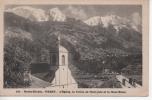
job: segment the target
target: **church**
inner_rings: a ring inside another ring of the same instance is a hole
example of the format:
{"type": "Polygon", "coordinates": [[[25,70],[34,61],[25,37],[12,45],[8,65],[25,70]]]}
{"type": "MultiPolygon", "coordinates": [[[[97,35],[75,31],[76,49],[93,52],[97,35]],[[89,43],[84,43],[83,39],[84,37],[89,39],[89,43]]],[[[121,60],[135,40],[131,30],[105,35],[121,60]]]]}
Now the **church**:
{"type": "Polygon", "coordinates": [[[73,76],[72,75],[72,74],[69,68],[69,53],[67,49],[61,45],[60,40],[60,35],[59,33],[57,40],[55,48],[51,48],[49,51],[49,58],[50,56],[49,61],[50,59],[49,64],[45,64],[41,63],[33,65],[32,70],[33,77],[36,76],[41,77],[38,79],[40,79],[44,80],[44,84],[45,82],[49,82],[49,85],[44,88],[77,88],[78,86],[78,85],[73,76]]]}
{"type": "Polygon", "coordinates": [[[69,53],[67,49],[61,45],[60,44],[60,34],[58,37],[57,50],[53,51],[55,50],[51,51],[50,49],[50,63],[52,67],[51,66],[51,70],[56,70],[55,72],[55,76],[52,82],[52,86],[54,87],[65,88],[77,88],[78,86],[78,85],[73,77],[69,68],[68,55],[69,53]]]}

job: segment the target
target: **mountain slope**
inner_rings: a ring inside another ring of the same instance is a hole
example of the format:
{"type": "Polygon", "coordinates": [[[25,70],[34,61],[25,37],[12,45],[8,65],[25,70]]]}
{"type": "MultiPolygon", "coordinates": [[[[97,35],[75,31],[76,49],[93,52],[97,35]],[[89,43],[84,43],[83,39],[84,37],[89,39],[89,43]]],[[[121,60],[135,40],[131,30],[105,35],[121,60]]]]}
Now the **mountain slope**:
{"type": "MultiPolygon", "coordinates": [[[[5,24],[4,31],[4,66],[4,87],[14,87],[18,86],[23,85],[23,76],[21,76],[22,70],[29,67],[31,63],[35,63],[44,62],[49,64],[50,58],[49,53],[51,49],[56,49],[56,45],[58,33],[60,33],[61,39],[61,43],[69,52],[69,66],[72,65],[78,69],[77,74],[85,73],[86,71],[88,77],[88,73],[102,73],[103,68],[110,67],[117,72],[120,72],[122,68],[132,64],[138,64],[142,65],[142,34],[132,28],[127,27],[120,24],[121,20],[117,22],[117,20],[109,19],[113,22],[109,22],[106,18],[104,23],[97,20],[97,25],[89,25],[80,20],[76,20],[75,18],[69,18],[65,17],[57,8],[50,10],[50,14],[45,14],[50,17],[45,17],[43,10],[42,13],[44,14],[38,14],[38,17],[35,16],[34,13],[29,13],[30,16],[28,16],[28,12],[24,14],[17,14],[13,12],[8,11],[4,13],[4,26],[5,24]],[[5,84],[11,80],[13,84],[5,84]],[[116,27],[122,27],[117,30],[116,27]],[[47,19],[42,19],[44,18],[49,18],[47,19]]],[[[128,24],[127,22],[123,24],[128,24]]],[[[93,74],[94,79],[95,74],[93,74]]]]}
{"type": "Polygon", "coordinates": [[[20,6],[18,7],[14,7],[16,8],[5,10],[8,12],[14,13],[15,14],[19,16],[29,20],[32,21],[39,21],[37,22],[46,21],[50,21],[48,20],[55,21],[63,21],[61,22],[65,21],[66,17],[58,8],[53,8],[48,11],[42,10],[44,9],[39,9],[28,6],[20,6]]]}
{"type": "Polygon", "coordinates": [[[33,21],[47,21],[48,19],[46,16],[45,11],[41,9],[38,9],[27,6],[18,6],[20,7],[16,7],[12,9],[6,10],[9,12],[11,12],[17,15],[30,20],[33,21]]]}
{"type": "Polygon", "coordinates": [[[110,25],[105,28],[105,27],[101,25],[102,26],[99,25],[92,27],[86,25],[81,21],[80,21],[73,19],[67,20],[64,22],[44,21],[46,22],[36,22],[34,23],[29,20],[25,19],[22,17],[15,15],[16,14],[6,12],[5,15],[5,21],[7,25],[5,26],[15,26],[24,30],[31,33],[33,38],[34,38],[34,41],[39,41],[39,42],[47,47],[51,47],[50,43],[54,44],[53,42],[57,36],[55,33],[59,31],[60,33],[61,31],[61,38],[63,42],[64,45],[66,45],[66,48],[73,49],[80,54],[81,58],[94,59],[102,57],[108,53],[113,53],[116,55],[120,55],[134,52],[141,51],[141,34],[140,34],[132,29],[125,28],[121,28],[118,33],[112,24],[108,24],[110,25]],[[119,50],[118,51],[117,53],[112,52],[113,50],[115,51],[119,50]]]}
{"type": "Polygon", "coordinates": [[[62,22],[66,20],[66,16],[57,8],[53,8],[49,10],[49,16],[50,20],[57,21],[61,21],[62,22]]]}
{"type": "Polygon", "coordinates": [[[139,30],[140,27],[138,25],[134,25],[131,21],[131,20],[118,16],[114,15],[109,15],[105,16],[95,16],[88,19],[83,22],[87,24],[87,25],[94,26],[101,24],[103,24],[103,27],[108,27],[110,23],[112,25],[113,25],[116,30],[118,31],[123,28],[134,29],[136,31],[140,32],[140,28],[139,30]]]}

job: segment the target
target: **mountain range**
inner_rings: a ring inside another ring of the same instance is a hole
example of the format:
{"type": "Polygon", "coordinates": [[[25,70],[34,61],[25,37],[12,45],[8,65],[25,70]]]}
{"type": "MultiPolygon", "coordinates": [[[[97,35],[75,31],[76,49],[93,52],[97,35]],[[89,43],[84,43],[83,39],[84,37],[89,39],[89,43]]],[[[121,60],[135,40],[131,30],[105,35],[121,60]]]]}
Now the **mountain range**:
{"type": "Polygon", "coordinates": [[[53,8],[47,11],[45,11],[41,9],[34,8],[27,6],[20,6],[22,7],[18,6],[20,7],[14,7],[16,8],[6,10],[7,12],[11,12],[17,15],[30,20],[31,21],[39,21],[37,22],[44,21],[52,20],[55,21],[65,21],[66,17],[58,8],[53,8]]]}
{"type": "MultiPolygon", "coordinates": [[[[79,59],[99,59],[104,57],[107,55],[113,55],[117,56],[133,54],[140,53],[142,52],[142,35],[140,30],[139,32],[139,26],[132,26],[131,20],[114,15],[106,16],[95,16],[90,18],[86,20],[78,20],[74,18],[70,18],[65,15],[59,8],[53,8],[47,11],[41,10],[43,9],[34,8],[26,6],[20,6],[12,9],[9,9],[4,12],[5,26],[5,43],[9,43],[7,42],[11,40],[10,39],[16,38],[22,41],[26,40],[30,42],[28,45],[36,46],[36,44],[40,46],[41,48],[45,48],[49,50],[49,48],[52,48],[55,43],[55,39],[57,36],[57,32],[59,32],[63,35],[61,35],[62,44],[69,50],[74,51],[78,56],[79,54],[79,59]]],[[[23,41],[23,44],[20,44],[21,48],[27,50],[25,49],[27,48],[23,47],[24,43],[23,41]]],[[[34,56],[34,52],[33,51],[32,56],[34,56]]],[[[30,50],[26,51],[30,53],[30,50]]]]}
{"type": "MultiPolygon", "coordinates": [[[[58,8],[57,7],[55,8],[50,9],[46,11],[42,9],[34,8],[33,8],[29,6],[20,6],[18,7],[14,7],[16,8],[6,10],[7,12],[11,12],[19,16],[23,17],[32,21],[46,21],[50,20],[54,21],[58,21],[62,22],[66,20],[66,15],[58,8]]],[[[121,28],[125,27],[126,28],[133,29],[139,32],[140,32],[141,25],[136,25],[131,22],[131,20],[126,18],[115,15],[114,15],[110,14],[112,15],[100,16],[94,16],[85,20],[81,20],[88,25],[93,26],[95,26],[99,24],[103,24],[104,27],[108,27],[110,23],[111,23],[118,32],[121,28]]]]}

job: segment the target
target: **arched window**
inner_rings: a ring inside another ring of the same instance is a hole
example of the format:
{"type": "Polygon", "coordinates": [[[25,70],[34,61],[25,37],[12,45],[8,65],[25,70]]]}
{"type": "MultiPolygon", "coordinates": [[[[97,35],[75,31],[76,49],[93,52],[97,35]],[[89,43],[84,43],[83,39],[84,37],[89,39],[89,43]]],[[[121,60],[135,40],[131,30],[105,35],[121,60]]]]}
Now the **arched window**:
{"type": "Polygon", "coordinates": [[[54,53],[52,56],[52,65],[56,65],[56,59],[57,61],[56,56],[54,53]]]}
{"type": "Polygon", "coordinates": [[[65,65],[65,57],[66,56],[62,55],[62,65],[65,65]]]}

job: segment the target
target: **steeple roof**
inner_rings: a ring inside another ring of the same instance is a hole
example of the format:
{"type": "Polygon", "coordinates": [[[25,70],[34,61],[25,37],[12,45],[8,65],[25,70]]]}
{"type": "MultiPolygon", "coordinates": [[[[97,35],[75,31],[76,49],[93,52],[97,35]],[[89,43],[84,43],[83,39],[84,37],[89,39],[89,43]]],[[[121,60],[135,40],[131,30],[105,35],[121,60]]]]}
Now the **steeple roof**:
{"type": "Polygon", "coordinates": [[[60,45],[59,46],[59,52],[68,52],[68,50],[64,47],[60,45]]]}
{"type": "Polygon", "coordinates": [[[57,38],[55,42],[57,44],[55,45],[51,48],[50,47],[50,52],[68,52],[68,50],[64,47],[61,45],[61,36],[60,32],[57,32],[56,34],[57,38]]]}

